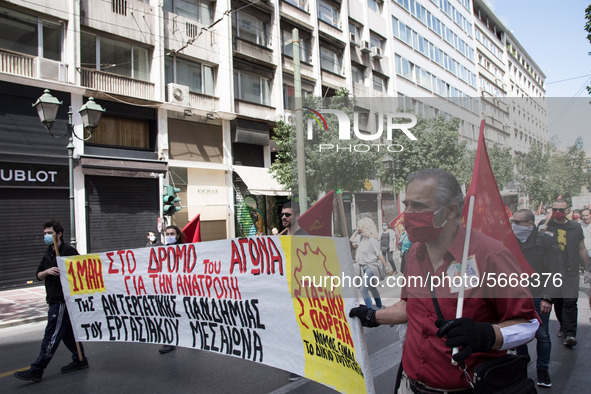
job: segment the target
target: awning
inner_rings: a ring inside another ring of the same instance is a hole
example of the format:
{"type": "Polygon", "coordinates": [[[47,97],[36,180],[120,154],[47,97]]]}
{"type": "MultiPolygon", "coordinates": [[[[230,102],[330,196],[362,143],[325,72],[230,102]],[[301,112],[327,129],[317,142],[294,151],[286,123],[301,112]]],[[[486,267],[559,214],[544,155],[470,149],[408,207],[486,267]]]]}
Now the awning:
{"type": "Polygon", "coordinates": [[[142,161],[138,160],[104,158],[100,157],[80,156],[80,162],[84,175],[115,176],[120,177],[133,177],[156,178],[159,173],[165,173],[167,170],[167,161],[147,160],[142,161]]]}
{"type": "Polygon", "coordinates": [[[284,189],[270,173],[268,168],[241,166],[233,166],[233,170],[239,175],[248,188],[251,194],[256,195],[266,195],[271,196],[275,195],[282,196],[287,196],[291,194],[284,189]]]}

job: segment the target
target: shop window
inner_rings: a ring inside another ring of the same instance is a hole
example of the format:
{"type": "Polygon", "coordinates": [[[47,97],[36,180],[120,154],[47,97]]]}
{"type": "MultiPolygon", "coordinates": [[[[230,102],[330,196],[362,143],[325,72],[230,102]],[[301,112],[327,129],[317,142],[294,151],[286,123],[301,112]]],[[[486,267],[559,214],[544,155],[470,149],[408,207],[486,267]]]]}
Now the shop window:
{"type": "Polygon", "coordinates": [[[60,61],[62,52],[63,38],[61,25],[42,20],[34,16],[9,9],[0,7],[0,48],[26,54],[33,56],[37,56],[53,60],[60,61]],[[40,29],[43,34],[38,34],[40,29]]]}
{"type": "Polygon", "coordinates": [[[110,117],[104,114],[97,128],[96,128],[87,144],[112,147],[142,149],[150,149],[149,121],[110,117]]]}
{"type": "Polygon", "coordinates": [[[166,84],[171,83],[175,83],[188,86],[191,91],[211,95],[215,94],[215,68],[198,62],[193,62],[174,56],[165,58],[165,80],[166,84]]]}
{"type": "Polygon", "coordinates": [[[130,44],[126,42],[83,32],[81,35],[81,60],[82,66],[137,79],[148,81],[150,72],[150,49],[130,44]]]}

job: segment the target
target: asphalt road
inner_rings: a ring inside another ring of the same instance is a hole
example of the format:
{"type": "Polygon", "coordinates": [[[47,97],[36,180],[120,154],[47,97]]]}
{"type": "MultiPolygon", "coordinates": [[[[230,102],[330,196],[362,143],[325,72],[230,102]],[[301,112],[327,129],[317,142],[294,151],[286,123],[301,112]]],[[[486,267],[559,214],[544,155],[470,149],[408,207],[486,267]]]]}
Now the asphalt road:
{"type": "MultiPolygon", "coordinates": [[[[30,383],[18,380],[12,376],[15,370],[27,368],[37,355],[44,327],[43,322],[0,329],[0,392],[5,393],[104,393],[166,393],[170,392],[191,393],[335,393],[332,389],[305,379],[295,382],[288,382],[289,372],[231,357],[201,351],[179,348],[174,352],[164,355],[158,353],[159,346],[130,343],[86,343],[86,351],[91,365],[89,369],[63,375],[59,369],[69,363],[69,352],[62,346],[45,372],[42,383],[30,383]]],[[[589,286],[585,285],[581,290],[581,298],[579,302],[579,320],[578,345],[571,349],[562,345],[562,340],[555,335],[559,326],[552,314],[550,329],[553,345],[550,372],[553,382],[553,389],[539,388],[539,393],[590,393],[591,381],[591,332],[590,313],[587,297],[589,286]]],[[[365,329],[376,393],[392,393],[401,353],[402,345],[397,327],[382,326],[374,329],[365,329]]],[[[536,378],[534,361],[529,367],[530,377],[536,378]]],[[[529,343],[530,353],[535,361],[535,343],[529,343]]]]}

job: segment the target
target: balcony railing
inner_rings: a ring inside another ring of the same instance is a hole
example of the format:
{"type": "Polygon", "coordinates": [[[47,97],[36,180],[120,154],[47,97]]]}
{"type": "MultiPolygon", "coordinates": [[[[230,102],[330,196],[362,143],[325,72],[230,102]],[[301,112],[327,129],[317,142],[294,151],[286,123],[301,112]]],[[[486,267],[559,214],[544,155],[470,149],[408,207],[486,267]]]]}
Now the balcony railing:
{"type": "Polygon", "coordinates": [[[36,77],[36,57],[17,53],[5,50],[6,49],[0,49],[0,72],[13,74],[30,77],[36,77]]]}
{"type": "Polygon", "coordinates": [[[133,97],[141,98],[150,100],[154,100],[155,96],[155,87],[153,83],[148,82],[102,71],[91,69],[80,68],[81,80],[81,85],[93,89],[106,92],[133,97]]]}

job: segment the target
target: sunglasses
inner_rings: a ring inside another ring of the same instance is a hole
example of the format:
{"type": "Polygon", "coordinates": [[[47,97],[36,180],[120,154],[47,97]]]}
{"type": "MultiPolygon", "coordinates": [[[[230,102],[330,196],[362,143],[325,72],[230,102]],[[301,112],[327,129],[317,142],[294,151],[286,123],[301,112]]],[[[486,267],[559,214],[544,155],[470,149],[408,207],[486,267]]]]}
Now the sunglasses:
{"type": "Polygon", "coordinates": [[[288,218],[292,216],[292,214],[290,213],[281,213],[281,217],[286,217],[288,218]]]}
{"type": "Polygon", "coordinates": [[[552,211],[555,212],[560,212],[564,213],[566,210],[566,208],[552,208],[552,211]]]}

